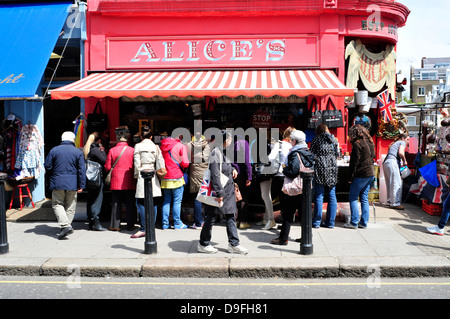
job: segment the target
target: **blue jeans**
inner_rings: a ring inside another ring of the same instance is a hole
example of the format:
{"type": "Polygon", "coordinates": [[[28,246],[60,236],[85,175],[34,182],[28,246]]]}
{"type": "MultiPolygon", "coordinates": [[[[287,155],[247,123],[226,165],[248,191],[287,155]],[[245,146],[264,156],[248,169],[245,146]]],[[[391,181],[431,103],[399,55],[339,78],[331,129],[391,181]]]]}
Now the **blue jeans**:
{"type": "Polygon", "coordinates": [[[366,177],[354,178],[350,186],[349,198],[351,213],[351,224],[354,226],[358,226],[358,222],[361,226],[366,227],[369,220],[370,207],[369,204],[368,195],[372,184],[374,180],[374,176],[366,177]],[[358,198],[360,199],[361,205],[361,218],[359,215],[358,198]]]}
{"type": "Polygon", "coordinates": [[[439,222],[438,225],[439,228],[444,228],[449,218],[450,214],[450,193],[448,194],[443,204],[443,209],[441,217],[439,222]]]}
{"type": "Polygon", "coordinates": [[[203,216],[202,213],[202,203],[195,199],[194,202],[194,221],[195,225],[201,227],[204,222],[203,216]]]}
{"type": "MultiPolygon", "coordinates": [[[[136,198],[136,205],[139,216],[140,222],[140,231],[145,231],[145,199],[143,198],[136,198]]],[[[154,205],[154,219],[156,223],[157,209],[157,205],[154,205]]]]}
{"type": "Polygon", "coordinates": [[[163,189],[163,193],[164,197],[162,208],[162,225],[163,229],[169,228],[169,218],[171,205],[173,200],[172,214],[174,221],[174,225],[181,225],[183,224],[180,217],[181,209],[181,204],[183,196],[184,185],[174,189],[163,189]]]}
{"type": "Polygon", "coordinates": [[[327,186],[319,184],[315,184],[314,209],[314,216],[312,222],[313,227],[320,227],[322,219],[322,210],[323,206],[324,194],[327,193],[328,195],[328,202],[326,218],[325,225],[328,227],[334,227],[337,209],[337,202],[335,190],[335,186],[327,186]]]}

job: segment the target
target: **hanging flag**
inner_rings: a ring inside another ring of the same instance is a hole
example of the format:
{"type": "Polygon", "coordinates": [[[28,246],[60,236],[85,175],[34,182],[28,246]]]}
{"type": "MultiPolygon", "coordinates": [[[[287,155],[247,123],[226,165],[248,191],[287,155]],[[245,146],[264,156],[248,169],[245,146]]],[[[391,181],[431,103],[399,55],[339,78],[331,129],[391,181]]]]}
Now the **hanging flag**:
{"type": "Polygon", "coordinates": [[[391,107],[395,107],[395,101],[390,99],[389,91],[385,89],[385,91],[381,93],[377,96],[379,108],[380,108],[380,113],[383,117],[383,120],[386,122],[393,120],[392,112],[391,111],[391,107]]]}

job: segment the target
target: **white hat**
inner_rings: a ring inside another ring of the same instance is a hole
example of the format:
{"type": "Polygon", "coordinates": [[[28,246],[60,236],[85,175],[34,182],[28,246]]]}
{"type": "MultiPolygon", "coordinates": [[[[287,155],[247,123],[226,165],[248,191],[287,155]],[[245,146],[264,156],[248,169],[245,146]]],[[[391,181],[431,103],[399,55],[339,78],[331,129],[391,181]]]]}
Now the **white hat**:
{"type": "Polygon", "coordinates": [[[74,142],[75,140],[75,135],[74,133],[70,131],[67,131],[62,134],[61,139],[63,141],[69,141],[74,142]]]}

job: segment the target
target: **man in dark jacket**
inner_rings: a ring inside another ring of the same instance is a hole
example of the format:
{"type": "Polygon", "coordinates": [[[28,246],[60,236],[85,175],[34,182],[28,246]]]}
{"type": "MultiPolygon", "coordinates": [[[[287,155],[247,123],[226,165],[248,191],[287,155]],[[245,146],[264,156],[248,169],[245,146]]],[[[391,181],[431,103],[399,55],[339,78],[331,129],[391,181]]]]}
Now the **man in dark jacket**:
{"type": "Polygon", "coordinates": [[[77,195],[85,188],[86,178],[84,157],[82,151],[76,148],[74,143],[75,137],[74,132],[64,132],[62,135],[62,143],[52,149],[47,156],[45,162],[45,168],[50,177],[49,179],[50,185],[50,190],[52,190],[52,206],[61,229],[57,239],[62,239],[74,231],[71,225],[75,214],[77,195]]]}

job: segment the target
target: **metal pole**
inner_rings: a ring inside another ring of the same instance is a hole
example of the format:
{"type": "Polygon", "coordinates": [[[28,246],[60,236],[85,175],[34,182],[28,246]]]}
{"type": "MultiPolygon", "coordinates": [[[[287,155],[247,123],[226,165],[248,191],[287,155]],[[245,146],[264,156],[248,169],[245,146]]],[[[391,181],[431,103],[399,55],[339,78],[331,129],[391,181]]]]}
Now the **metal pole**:
{"type": "Polygon", "coordinates": [[[306,168],[300,172],[300,176],[302,177],[303,181],[303,187],[302,210],[301,226],[302,232],[300,249],[300,253],[304,255],[309,255],[313,253],[312,234],[312,211],[311,207],[312,199],[312,189],[311,189],[314,170],[308,169],[306,168]]]}
{"type": "Polygon", "coordinates": [[[142,170],[141,175],[144,179],[144,185],[145,207],[145,233],[144,254],[148,254],[157,253],[157,245],[155,233],[155,219],[154,204],[152,190],[152,179],[154,176],[154,170],[142,170]]]}
{"type": "Polygon", "coordinates": [[[7,230],[6,213],[5,200],[4,183],[7,177],[7,173],[0,173],[0,254],[4,254],[8,253],[9,249],[9,246],[7,238],[7,230]]]}

